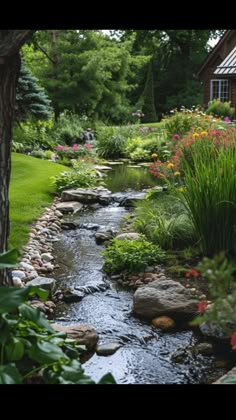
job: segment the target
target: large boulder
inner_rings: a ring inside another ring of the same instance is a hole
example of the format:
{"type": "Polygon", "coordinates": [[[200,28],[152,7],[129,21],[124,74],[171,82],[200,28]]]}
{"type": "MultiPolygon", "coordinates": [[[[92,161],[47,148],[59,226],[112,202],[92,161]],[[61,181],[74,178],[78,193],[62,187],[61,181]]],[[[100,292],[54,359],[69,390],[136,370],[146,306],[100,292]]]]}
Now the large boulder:
{"type": "Polygon", "coordinates": [[[27,287],[32,285],[33,286],[39,287],[45,290],[47,290],[52,294],[55,288],[56,284],[56,283],[55,279],[51,278],[43,277],[39,276],[34,279],[26,283],[27,287]]]}
{"type": "Polygon", "coordinates": [[[151,319],[162,315],[191,317],[197,315],[198,306],[198,302],[193,296],[191,291],[187,289],[179,283],[172,280],[163,280],[161,281],[157,280],[137,289],[134,295],[133,312],[140,316],[151,319]]]}
{"type": "Polygon", "coordinates": [[[99,203],[105,205],[107,205],[112,201],[111,192],[103,187],[97,187],[95,188],[84,189],[84,188],[71,189],[63,191],[61,197],[62,201],[78,201],[85,204],[99,203]]]}
{"type": "Polygon", "coordinates": [[[83,205],[77,201],[65,201],[67,202],[62,202],[56,205],[57,210],[58,210],[63,213],[66,213],[71,212],[76,213],[82,209],[83,207],[83,205]]]}

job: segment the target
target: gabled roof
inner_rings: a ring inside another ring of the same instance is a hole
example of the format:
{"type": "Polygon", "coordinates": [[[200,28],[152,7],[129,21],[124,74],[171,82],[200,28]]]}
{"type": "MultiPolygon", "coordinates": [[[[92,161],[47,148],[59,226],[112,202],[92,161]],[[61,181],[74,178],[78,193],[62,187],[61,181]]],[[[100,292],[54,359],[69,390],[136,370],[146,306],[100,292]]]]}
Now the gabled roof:
{"type": "Polygon", "coordinates": [[[236,74],[236,46],[228,55],[224,60],[217,68],[214,72],[214,74],[220,75],[225,74],[229,75],[236,74]]]}
{"type": "Polygon", "coordinates": [[[219,41],[211,51],[197,73],[197,76],[199,79],[200,75],[207,65],[211,59],[217,52],[221,46],[230,36],[233,31],[234,30],[227,30],[223,35],[219,41]]]}

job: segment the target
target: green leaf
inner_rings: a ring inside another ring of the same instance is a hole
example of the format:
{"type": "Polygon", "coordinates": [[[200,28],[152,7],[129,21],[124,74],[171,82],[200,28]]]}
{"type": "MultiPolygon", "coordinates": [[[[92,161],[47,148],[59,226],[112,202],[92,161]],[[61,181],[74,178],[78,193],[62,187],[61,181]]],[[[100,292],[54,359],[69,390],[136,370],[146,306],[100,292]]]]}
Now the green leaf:
{"type": "Polygon", "coordinates": [[[15,311],[18,307],[26,301],[29,296],[37,294],[42,298],[40,299],[46,300],[47,296],[48,296],[48,292],[44,290],[34,286],[30,286],[28,287],[23,289],[15,288],[9,288],[1,287],[0,290],[0,314],[2,313],[15,311]]]}
{"type": "Polygon", "coordinates": [[[92,379],[90,378],[85,375],[80,363],[76,360],[72,360],[72,362],[68,365],[64,365],[62,366],[62,370],[59,377],[59,380],[61,384],[94,384],[94,381],[90,380],[92,379]]]}
{"type": "Polygon", "coordinates": [[[5,288],[0,288],[0,313],[10,312],[15,311],[18,307],[20,305],[27,299],[29,293],[27,289],[11,288],[7,288],[3,287],[5,288]]]}
{"type": "Polygon", "coordinates": [[[9,364],[7,365],[0,365],[0,384],[21,384],[22,382],[21,377],[18,370],[15,365],[16,364],[9,364]]]}
{"type": "Polygon", "coordinates": [[[106,374],[102,377],[98,383],[99,384],[116,384],[116,383],[115,379],[111,373],[108,373],[106,374]]]}
{"type": "Polygon", "coordinates": [[[22,359],[22,358],[24,354],[24,345],[22,341],[23,340],[17,339],[19,338],[12,337],[11,341],[6,344],[5,349],[7,357],[9,361],[14,361],[22,359]]]}
{"type": "Polygon", "coordinates": [[[0,254],[0,269],[11,268],[16,266],[17,261],[19,253],[18,252],[16,249],[12,249],[12,250],[6,252],[2,254],[0,254]]]}
{"type": "Polygon", "coordinates": [[[58,346],[49,342],[41,341],[42,342],[37,342],[35,346],[29,349],[28,354],[30,358],[38,362],[43,364],[52,363],[57,361],[61,359],[68,359],[68,358],[58,346]]]}
{"type": "Polygon", "coordinates": [[[26,319],[34,322],[39,326],[46,329],[47,331],[54,332],[54,330],[48,321],[39,309],[40,308],[34,308],[31,306],[26,304],[22,304],[19,309],[20,314],[26,319]]]}
{"type": "Polygon", "coordinates": [[[47,300],[49,293],[49,292],[43,289],[36,286],[30,286],[26,289],[28,289],[29,296],[31,296],[38,295],[43,302],[45,302],[47,300]]]}

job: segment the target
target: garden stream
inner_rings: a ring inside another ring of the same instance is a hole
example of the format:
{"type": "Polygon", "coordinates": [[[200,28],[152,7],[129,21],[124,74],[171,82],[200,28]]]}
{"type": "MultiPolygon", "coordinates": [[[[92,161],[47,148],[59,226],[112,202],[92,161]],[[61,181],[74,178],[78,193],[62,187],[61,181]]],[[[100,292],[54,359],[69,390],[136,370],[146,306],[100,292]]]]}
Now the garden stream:
{"type": "MultiPolygon", "coordinates": [[[[95,241],[95,235],[97,227],[111,228],[118,230],[122,219],[129,211],[123,207],[119,206],[119,202],[105,206],[95,206],[88,208],[79,215],[75,215],[73,220],[80,225],[76,230],[64,231],[61,235],[60,240],[55,243],[55,257],[60,267],[56,272],[56,277],[59,284],[80,290],[84,288],[86,295],[80,302],[67,304],[63,303],[58,304],[55,321],[63,325],[87,324],[95,328],[99,335],[99,344],[114,342],[119,343],[121,347],[112,355],[104,357],[95,354],[83,365],[86,373],[97,381],[106,373],[111,372],[118,384],[166,384],[211,383],[225,372],[215,366],[216,356],[194,355],[186,349],[200,341],[206,341],[191,330],[176,330],[169,332],[163,332],[147,322],[135,318],[131,311],[132,305],[133,292],[125,290],[114,280],[107,279],[102,272],[103,260],[100,252],[105,249],[104,245],[97,245],[95,241]],[[180,363],[176,362],[174,355],[177,351],[186,355],[180,363]]],[[[154,185],[154,181],[145,168],[128,168],[123,165],[113,169],[109,174],[107,179],[107,187],[115,192],[119,191],[125,196],[128,189],[137,190],[154,185]]]]}

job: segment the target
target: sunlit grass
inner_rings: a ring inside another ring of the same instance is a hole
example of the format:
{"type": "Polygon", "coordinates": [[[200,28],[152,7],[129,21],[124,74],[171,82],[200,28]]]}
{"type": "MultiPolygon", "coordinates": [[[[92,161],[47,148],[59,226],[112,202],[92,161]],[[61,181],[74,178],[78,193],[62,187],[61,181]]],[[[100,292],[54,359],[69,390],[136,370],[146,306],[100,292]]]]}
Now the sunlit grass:
{"type": "Polygon", "coordinates": [[[15,248],[20,249],[28,240],[28,236],[32,225],[43,212],[45,207],[51,204],[54,198],[54,187],[50,185],[50,177],[57,175],[59,172],[70,169],[56,163],[39,159],[21,154],[12,153],[12,169],[10,187],[10,237],[8,249],[15,248]]]}

